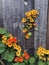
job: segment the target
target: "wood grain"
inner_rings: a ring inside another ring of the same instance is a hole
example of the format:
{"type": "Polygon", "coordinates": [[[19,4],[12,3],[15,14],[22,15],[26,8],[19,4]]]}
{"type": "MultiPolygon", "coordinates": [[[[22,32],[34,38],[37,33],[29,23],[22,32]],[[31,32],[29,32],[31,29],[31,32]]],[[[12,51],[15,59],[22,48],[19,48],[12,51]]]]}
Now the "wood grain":
{"type": "MultiPolygon", "coordinates": [[[[32,36],[30,40],[26,40],[23,33],[22,32],[23,23],[22,25],[21,20],[24,16],[24,13],[27,11],[31,10],[34,6],[34,1],[32,0],[26,0],[28,1],[24,0],[2,0],[3,16],[2,14],[3,18],[3,20],[4,28],[9,32],[13,34],[14,34],[14,36],[18,38],[20,41],[19,45],[21,45],[23,49],[28,49],[33,48],[34,36],[35,35],[32,36]],[[27,4],[28,5],[25,4],[26,2],[27,4]]],[[[34,33],[33,30],[32,32],[34,33]]]]}
{"type": "Polygon", "coordinates": [[[35,31],[35,35],[34,39],[35,37],[34,41],[34,45],[35,49],[37,49],[39,45],[40,46],[44,46],[42,47],[46,48],[46,33],[47,29],[46,31],[47,27],[47,10],[48,4],[48,0],[42,0],[44,1],[40,0],[35,0],[35,10],[36,8],[39,12],[39,15],[37,21],[36,22],[38,25],[38,31],[35,31]]]}
{"type": "Polygon", "coordinates": [[[47,29],[47,43],[46,48],[49,49],[49,0],[48,1],[48,14],[47,12],[48,16],[48,20],[47,29]]]}

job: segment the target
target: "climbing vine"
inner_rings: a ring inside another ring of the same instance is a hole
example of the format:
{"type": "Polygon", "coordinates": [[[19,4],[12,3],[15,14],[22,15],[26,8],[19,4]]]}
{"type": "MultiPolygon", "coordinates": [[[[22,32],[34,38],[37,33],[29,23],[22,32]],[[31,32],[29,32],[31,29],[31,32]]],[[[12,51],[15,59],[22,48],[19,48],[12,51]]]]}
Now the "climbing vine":
{"type": "Polygon", "coordinates": [[[39,13],[37,12],[39,11],[32,9],[34,10],[31,10],[27,12],[25,12],[25,16],[26,17],[22,18],[22,22],[24,25],[23,30],[22,28],[22,32],[25,34],[25,38],[28,39],[30,38],[32,34],[32,30],[34,30],[34,27],[38,25],[35,23],[35,19],[36,19],[39,13]]]}

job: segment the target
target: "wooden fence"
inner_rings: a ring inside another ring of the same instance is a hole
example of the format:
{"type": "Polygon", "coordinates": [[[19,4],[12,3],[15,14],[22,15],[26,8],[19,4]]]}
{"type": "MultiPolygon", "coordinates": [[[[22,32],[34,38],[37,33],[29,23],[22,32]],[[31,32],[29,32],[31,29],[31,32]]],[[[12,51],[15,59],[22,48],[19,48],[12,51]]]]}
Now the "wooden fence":
{"type": "Polygon", "coordinates": [[[47,10],[48,4],[48,0],[0,0],[0,27],[4,27],[7,31],[13,34],[15,35],[13,36],[16,36],[19,40],[20,38],[21,43],[20,41],[20,45],[24,48],[22,49],[29,49],[34,47],[36,50],[38,46],[43,45],[41,46],[46,47],[46,37],[47,23],[47,10]],[[24,14],[25,12],[30,10],[34,8],[37,9],[39,11],[39,15],[37,21],[36,19],[36,23],[39,25],[35,28],[38,28],[38,31],[35,31],[35,34],[34,31],[32,31],[33,33],[32,37],[28,40],[27,41],[24,37],[24,35],[21,30],[22,30],[23,24],[22,26],[21,20],[23,16],[24,18],[24,14]]]}

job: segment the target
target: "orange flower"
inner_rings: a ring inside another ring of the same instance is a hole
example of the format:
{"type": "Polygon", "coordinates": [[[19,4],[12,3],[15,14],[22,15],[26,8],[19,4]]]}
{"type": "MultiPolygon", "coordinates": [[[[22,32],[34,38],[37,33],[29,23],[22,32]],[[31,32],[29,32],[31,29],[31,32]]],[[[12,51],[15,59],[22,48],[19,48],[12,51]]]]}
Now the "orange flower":
{"type": "Polygon", "coordinates": [[[14,37],[11,38],[11,36],[7,41],[8,44],[12,43],[16,43],[17,41],[18,40],[14,37]]]}
{"type": "Polygon", "coordinates": [[[18,62],[19,58],[17,56],[14,60],[14,62],[18,62]]]}
{"type": "Polygon", "coordinates": [[[14,60],[14,62],[23,62],[24,60],[22,56],[18,57],[17,56],[14,60]]]}
{"type": "Polygon", "coordinates": [[[23,56],[27,61],[29,58],[29,54],[26,52],[24,52],[23,56]]]}
{"type": "Polygon", "coordinates": [[[14,37],[13,40],[13,42],[17,42],[17,38],[14,37]]]}
{"type": "Polygon", "coordinates": [[[20,56],[18,61],[21,62],[25,61],[24,60],[22,56],[20,56]]]}
{"type": "Polygon", "coordinates": [[[34,22],[33,26],[37,26],[36,22],[35,24],[34,22]]]}

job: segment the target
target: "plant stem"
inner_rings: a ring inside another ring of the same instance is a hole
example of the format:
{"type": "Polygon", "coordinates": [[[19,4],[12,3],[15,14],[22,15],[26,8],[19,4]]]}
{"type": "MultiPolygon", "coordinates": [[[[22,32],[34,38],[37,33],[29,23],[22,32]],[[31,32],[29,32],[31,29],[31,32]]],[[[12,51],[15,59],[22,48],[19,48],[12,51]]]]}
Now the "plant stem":
{"type": "Polygon", "coordinates": [[[2,65],[6,65],[3,63],[4,62],[0,60],[0,62],[2,65]]]}

